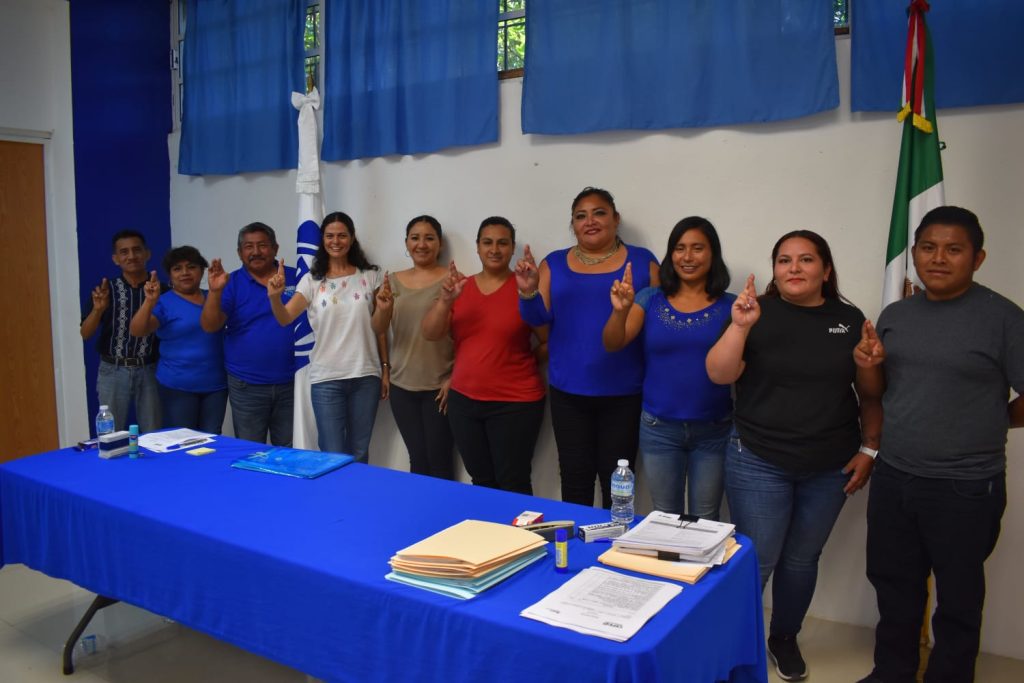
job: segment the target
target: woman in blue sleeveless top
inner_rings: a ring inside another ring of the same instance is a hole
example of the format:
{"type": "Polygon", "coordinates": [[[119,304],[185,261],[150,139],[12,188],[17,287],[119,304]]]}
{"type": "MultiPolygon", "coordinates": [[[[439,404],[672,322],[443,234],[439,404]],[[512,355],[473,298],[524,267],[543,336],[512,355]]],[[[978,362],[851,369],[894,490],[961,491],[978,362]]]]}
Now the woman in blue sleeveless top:
{"type": "Polygon", "coordinates": [[[549,326],[549,375],[552,422],[559,458],[562,500],[592,506],[595,478],[600,481],[603,507],[610,507],[610,477],[619,458],[636,459],[643,373],[643,351],[636,340],[614,355],[604,349],[601,339],[603,326],[612,310],[607,291],[629,263],[638,288],[658,283],[658,262],[648,249],[624,244],[618,236],[619,216],[612,195],[606,190],[587,187],[572,202],[571,225],[577,245],[551,253],[537,266],[528,247],[516,268],[522,319],[533,327],[549,326]]]}
{"type": "Polygon", "coordinates": [[[632,275],[628,266],[622,281],[612,284],[610,295],[613,309],[604,328],[603,339],[607,351],[619,351],[639,336],[645,357],[642,413],[640,419],[640,450],[645,478],[656,510],[717,520],[722,499],[725,452],[731,428],[732,403],[729,386],[711,383],[705,368],[705,357],[730,319],[734,295],[725,292],[731,277],[721,254],[720,241],[713,225],[706,219],[694,216],[679,221],[671,232],[660,268],[660,286],[634,290],[632,275]]]}

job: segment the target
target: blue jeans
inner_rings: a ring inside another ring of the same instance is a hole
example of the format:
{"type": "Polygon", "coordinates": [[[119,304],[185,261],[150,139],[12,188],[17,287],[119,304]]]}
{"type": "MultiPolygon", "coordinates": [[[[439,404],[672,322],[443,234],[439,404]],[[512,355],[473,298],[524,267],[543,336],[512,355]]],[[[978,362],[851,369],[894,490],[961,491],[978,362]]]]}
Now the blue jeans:
{"type": "Polygon", "coordinates": [[[737,531],[752,538],[758,556],[762,589],[774,571],[772,616],[770,631],[771,635],[792,636],[798,633],[814,593],[817,578],[818,560],[846,498],[843,488],[849,477],[840,470],[809,473],[791,472],[771,464],[746,448],[735,434],[729,440],[726,457],[725,485],[732,519],[737,531]]]}
{"type": "Polygon", "coordinates": [[[134,403],[135,419],[142,434],[161,429],[161,410],[155,373],[156,362],[140,367],[129,367],[119,366],[100,360],[96,385],[99,405],[108,405],[114,417],[116,431],[127,430],[129,426],[130,411],[134,403]]]}
{"type": "Polygon", "coordinates": [[[159,385],[159,393],[162,405],[163,425],[170,428],[189,428],[219,435],[222,431],[228,396],[227,389],[203,393],[182,391],[159,385]]]}
{"type": "Polygon", "coordinates": [[[368,376],[315,383],[311,385],[311,400],[318,432],[318,446],[321,451],[348,454],[354,456],[358,462],[367,462],[369,445],[376,414],[379,405],[381,380],[376,376],[368,376]]]}
{"type": "Polygon", "coordinates": [[[689,486],[687,514],[718,521],[723,490],[725,451],[732,426],[731,419],[719,421],[690,421],[663,419],[643,410],[640,418],[639,445],[643,470],[655,510],[677,514],[684,513],[685,494],[689,486]]]}
{"type": "Polygon", "coordinates": [[[250,384],[228,373],[228,392],[232,411],[233,429],[236,437],[260,443],[266,443],[269,430],[271,444],[278,446],[291,446],[292,439],[294,387],[292,382],[281,384],[250,384]]]}

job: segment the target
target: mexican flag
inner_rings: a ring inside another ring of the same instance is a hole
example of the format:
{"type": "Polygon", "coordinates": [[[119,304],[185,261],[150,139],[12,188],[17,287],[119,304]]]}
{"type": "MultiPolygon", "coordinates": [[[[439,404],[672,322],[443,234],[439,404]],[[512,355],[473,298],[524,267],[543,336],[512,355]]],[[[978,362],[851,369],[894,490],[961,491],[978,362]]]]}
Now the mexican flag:
{"type": "Polygon", "coordinates": [[[910,251],[914,231],[927,211],[945,204],[939,139],[934,107],[933,87],[934,77],[932,44],[924,16],[929,4],[921,0],[913,0],[908,11],[909,17],[902,102],[903,106],[897,118],[904,126],[887,250],[882,307],[911,294],[914,286],[922,286],[912,266],[910,251]]]}

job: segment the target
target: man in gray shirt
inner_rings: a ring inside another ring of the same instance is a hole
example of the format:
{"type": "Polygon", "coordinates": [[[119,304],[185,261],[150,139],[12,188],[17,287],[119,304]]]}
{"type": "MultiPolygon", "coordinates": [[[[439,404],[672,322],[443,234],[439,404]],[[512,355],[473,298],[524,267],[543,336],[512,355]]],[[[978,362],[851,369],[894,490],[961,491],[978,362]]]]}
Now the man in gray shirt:
{"type": "Polygon", "coordinates": [[[919,662],[919,636],[926,606],[928,574],[934,571],[938,601],[932,622],[935,642],[924,681],[973,681],[985,593],[984,562],[995,547],[1006,502],[1005,474],[1007,429],[1024,425],[1024,399],[1009,400],[1011,390],[1024,393],[1024,311],[1014,303],[972,280],[984,260],[983,233],[975,213],[949,205],[928,212],[915,232],[914,267],[926,290],[887,307],[878,319],[877,336],[868,324],[854,355],[859,366],[876,368],[878,382],[885,382],[883,433],[868,500],[867,574],[876,591],[880,618],[876,631],[873,673],[860,683],[914,681],[919,662]]]}

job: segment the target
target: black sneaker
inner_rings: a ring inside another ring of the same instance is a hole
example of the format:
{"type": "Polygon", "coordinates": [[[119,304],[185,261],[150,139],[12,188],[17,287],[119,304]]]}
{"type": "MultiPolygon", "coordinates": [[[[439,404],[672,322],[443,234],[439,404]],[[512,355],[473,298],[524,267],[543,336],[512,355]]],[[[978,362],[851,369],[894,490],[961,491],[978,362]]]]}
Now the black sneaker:
{"type": "Polygon", "coordinates": [[[798,647],[795,636],[781,636],[773,635],[768,638],[767,648],[768,653],[775,665],[778,676],[786,681],[795,681],[804,679],[807,675],[807,667],[798,647]]]}

